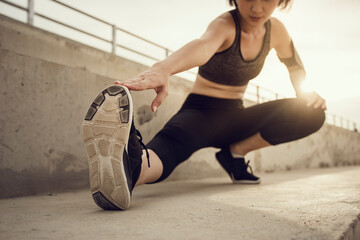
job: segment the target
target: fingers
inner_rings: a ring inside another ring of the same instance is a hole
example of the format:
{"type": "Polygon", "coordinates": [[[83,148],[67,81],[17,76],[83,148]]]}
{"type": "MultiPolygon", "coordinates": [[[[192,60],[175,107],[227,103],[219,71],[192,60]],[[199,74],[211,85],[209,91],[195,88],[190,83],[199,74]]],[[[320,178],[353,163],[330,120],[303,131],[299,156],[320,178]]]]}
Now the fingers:
{"type": "Polygon", "coordinates": [[[115,81],[114,84],[117,84],[125,86],[130,90],[140,91],[143,90],[149,89],[153,89],[156,91],[157,95],[154,99],[151,105],[152,112],[156,112],[158,108],[162,103],[168,95],[168,87],[167,85],[159,87],[154,87],[152,83],[146,79],[142,80],[139,80],[139,78],[134,78],[136,79],[133,79],[121,82],[119,81],[115,81]]]}
{"type": "Polygon", "coordinates": [[[141,81],[144,80],[144,77],[143,77],[140,75],[134,78],[123,81],[116,80],[114,83],[114,84],[123,85],[127,84],[130,85],[135,82],[141,81]]]}
{"type": "Polygon", "coordinates": [[[311,107],[312,106],[317,102],[317,98],[312,96],[313,97],[308,98],[307,101],[307,107],[311,107]]]}
{"type": "Polygon", "coordinates": [[[319,96],[319,97],[315,103],[314,106],[315,110],[316,109],[320,107],[322,108],[320,109],[326,110],[326,107],[325,100],[319,96]]]}
{"type": "Polygon", "coordinates": [[[157,95],[153,101],[151,105],[151,108],[153,112],[156,112],[157,109],[165,99],[168,95],[168,93],[167,89],[163,88],[161,91],[157,92],[157,95]]]}
{"type": "Polygon", "coordinates": [[[157,95],[151,104],[151,108],[154,113],[168,95],[168,88],[170,73],[162,68],[158,67],[154,65],[134,78],[124,81],[115,81],[114,84],[118,84],[126,87],[130,90],[140,91],[148,89],[153,89],[156,91],[157,95]]]}
{"type": "Polygon", "coordinates": [[[166,81],[166,80],[160,81],[163,79],[157,79],[150,76],[140,75],[136,77],[135,78],[120,82],[121,81],[115,81],[114,84],[119,84],[125,86],[130,90],[140,91],[143,90],[150,89],[154,89],[158,87],[162,87],[166,81]]]}
{"type": "Polygon", "coordinates": [[[151,88],[153,88],[145,81],[138,81],[134,82],[136,81],[130,82],[128,81],[122,84],[127,87],[130,90],[140,91],[145,90],[151,88]]]}
{"type": "Polygon", "coordinates": [[[320,97],[321,100],[319,104],[319,108],[320,107],[322,108],[320,109],[327,110],[327,108],[325,99],[324,99],[320,97]]]}
{"type": "Polygon", "coordinates": [[[323,99],[319,98],[318,98],[314,104],[313,107],[316,109],[320,107],[323,103],[323,99]]]}
{"type": "Polygon", "coordinates": [[[319,109],[317,108],[321,107],[321,109],[325,110],[327,109],[325,101],[325,99],[324,99],[317,94],[316,92],[313,92],[306,97],[307,103],[307,107],[311,107],[311,106],[316,109],[319,109]]]}
{"type": "Polygon", "coordinates": [[[119,85],[126,86],[129,90],[133,90],[138,91],[143,90],[145,89],[143,84],[140,82],[133,82],[125,81],[123,82],[117,81],[114,82],[115,85],[119,85]]]}
{"type": "Polygon", "coordinates": [[[120,85],[125,86],[130,90],[132,90],[139,91],[148,89],[153,88],[149,83],[149,81],[141,80],[135,79],[137,80],[130,80],[119,82],[121,81],[115,81],[114,84],[116,84],[120,85]]]}

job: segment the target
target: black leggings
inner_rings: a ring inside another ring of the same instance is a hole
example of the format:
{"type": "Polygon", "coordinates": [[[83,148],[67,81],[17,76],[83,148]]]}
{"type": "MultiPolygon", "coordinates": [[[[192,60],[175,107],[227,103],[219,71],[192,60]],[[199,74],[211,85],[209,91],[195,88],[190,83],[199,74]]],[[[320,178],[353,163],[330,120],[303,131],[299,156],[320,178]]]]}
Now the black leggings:
{"type": "Polygon", "coordinates": [[[263,139],[273,145],[291,141],[299,139],[317,131],[323,125],[325,118],[324,110],[307,107],[304,100],[296,99],[284,99],[272,101],[246,108],[244,108],[242,100],[224,99],[210,97],[202,95],[190,94],[181,108],[166,124],[162,130],[147,144],[147,147],[155,152],[159,157],[163,164],[163,171],[162,175],[156,182],[166,179],[177,166],[188,158],[196,151],[202,148],[209,147],[223,148],[247,138],[259,132],[263,139]]]}

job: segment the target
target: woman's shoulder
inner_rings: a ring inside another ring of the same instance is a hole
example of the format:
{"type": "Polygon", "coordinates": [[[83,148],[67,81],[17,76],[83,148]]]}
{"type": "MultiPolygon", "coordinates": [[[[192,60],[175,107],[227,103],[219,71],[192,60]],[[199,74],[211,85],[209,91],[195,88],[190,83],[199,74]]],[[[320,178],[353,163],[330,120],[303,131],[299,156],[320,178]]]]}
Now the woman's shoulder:
{"type": "Polygon", "coordinates": [[[287,33],[287,31],[285,25],[278,19],[274,17],[271,17],[270,20],[271,24],[271,28],[272,32],[276,33],[277,34],[282,34],[287,33]]]}
{"type": "Polygon", "coordinates": [[[208,27],[208,30],[212,30],[220,34],[231,35],[233,35],[235,31],[235,23],[232,16],[230,12],[225,12],[217,17],[211,21],[208,27]]]}
{"type": "Polygon", "coordinates": [[[274,17],[272,17],[270,18],[271,26],[271,43],[273,47],[277,47],[275,46],[280,45],[285,41],[286,43],[290,37],[288,32],[284,24],[278,19],[274,17]]]}
{"type": "Polygon", "coordinates": [[[230,12],[225,12],[214,19],[211,23],[211,24],[215,24],[220,25],[223,27],[228,27],[233,28],[235,25],[233,18],[230,12]]]}

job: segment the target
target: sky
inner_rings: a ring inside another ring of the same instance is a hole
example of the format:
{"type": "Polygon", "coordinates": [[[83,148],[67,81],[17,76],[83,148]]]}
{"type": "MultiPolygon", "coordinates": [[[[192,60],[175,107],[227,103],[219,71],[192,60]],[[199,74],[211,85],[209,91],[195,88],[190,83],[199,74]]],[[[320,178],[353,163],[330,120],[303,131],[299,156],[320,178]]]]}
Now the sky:
{"type": "MultiPolygon", "coordinates": [[[[289,10],[275,12],[273,16],[278,18],[283,22],[291,36],[305,66],[307,73],[306,87],[317,92],[327,100],[328,111],[360,123],[360,60],[360,0],[295,0],[289,10]]],[[[226,0],[86,0],[61,0],[64,2],[111,23],[115,24],[119,27],[171,49],[176,50],[188,42],[202,35],[210,21],[226,11],[231,9],[226,0]]],[[[69,24],[110,39],[111,35],[111,28],[91,20],[47,0],[35,0],[35,11],[42,13],[69,24]]],[[[253,82],[259,85],[286,96],[293,96],[293,92],[286,68],[279,62],[273,50],[268,57],[262,72],[253,82]]],[[[66,36],[77,39],[109,52],[110,46],[106,44],[39,19],[35,19],[35,25],[53,31],[57,31],[66,36]]],[[[156,55],[160,59],[164,58],[164,51],[142,44],[135,39],[118,33],[118,39],[119,43],[129,44],[141,51],[156,55]]],[[[26,20],[26,15],[0,4],[0,13],[11,14],[20,20],[26,20]]],[[[11,0],[26,7],[27,0],[11,0]]],[[[129,58],[141,59],[137,56],[129,55],[129,58]]]]}

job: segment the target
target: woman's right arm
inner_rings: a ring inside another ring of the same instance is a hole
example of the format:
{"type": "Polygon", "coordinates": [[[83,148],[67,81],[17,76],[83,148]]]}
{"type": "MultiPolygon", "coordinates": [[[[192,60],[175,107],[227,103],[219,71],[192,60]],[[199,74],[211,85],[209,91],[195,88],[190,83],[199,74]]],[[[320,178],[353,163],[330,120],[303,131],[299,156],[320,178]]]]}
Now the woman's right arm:
{"type": "Polygon", "coordinates": [[[154,89],[157,94],[151,106],[152,111],[156,112],[156,110],[168,95],[169,77],[174,74],[185,71],[194,67],[204,65],[223,45],[227,44],[229,38],[231,42],[231,31],[233,29],[226,19],[226,15],[222,15],[210,23],[205,33],[200,38],[190,42],[178,50],[162,61],[156,63],[148,69],[134,78],[123,82],[116,81],[115,84],[120,84],[125,86],[132,90],[139,91],[147,89],[154,89]]]}

